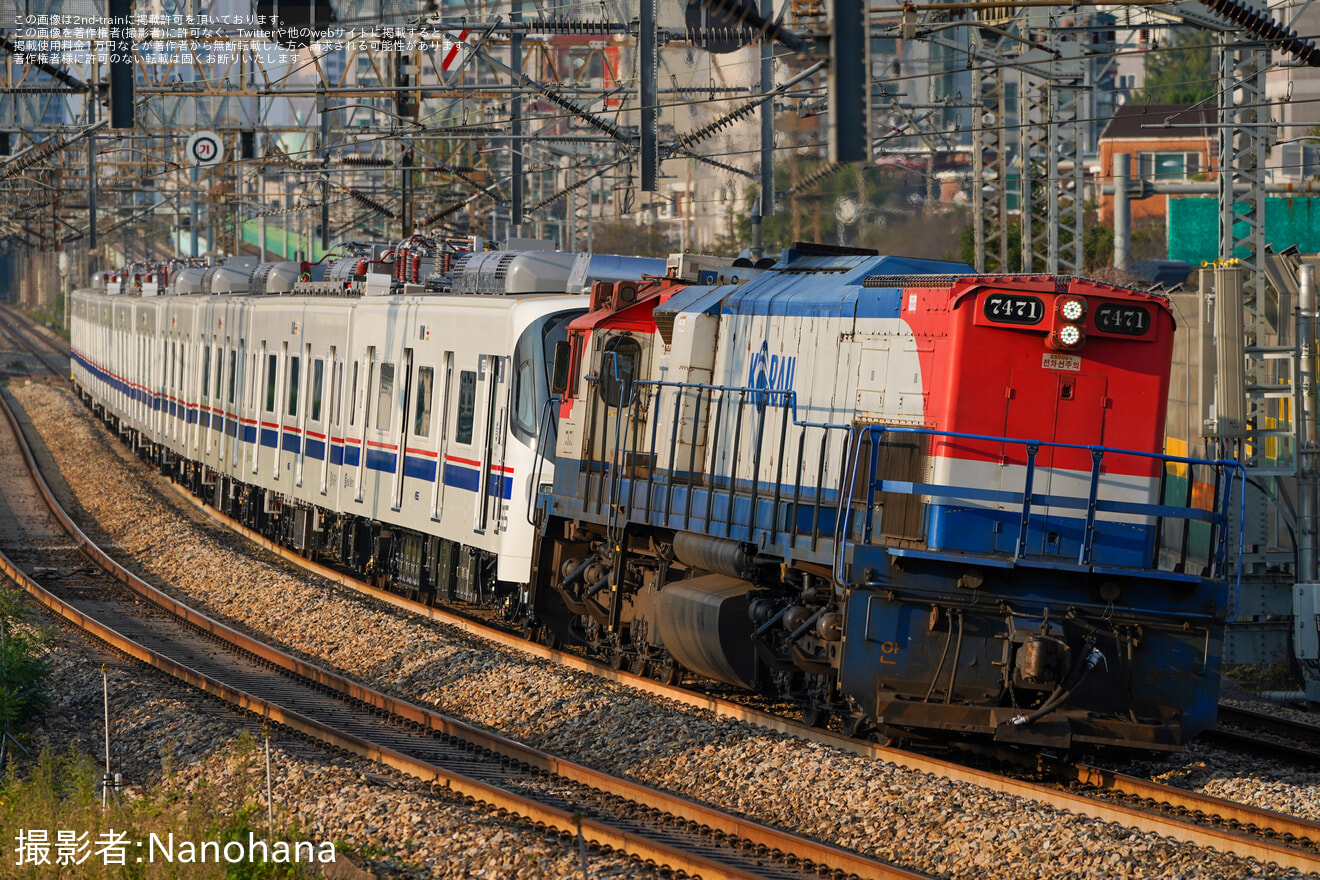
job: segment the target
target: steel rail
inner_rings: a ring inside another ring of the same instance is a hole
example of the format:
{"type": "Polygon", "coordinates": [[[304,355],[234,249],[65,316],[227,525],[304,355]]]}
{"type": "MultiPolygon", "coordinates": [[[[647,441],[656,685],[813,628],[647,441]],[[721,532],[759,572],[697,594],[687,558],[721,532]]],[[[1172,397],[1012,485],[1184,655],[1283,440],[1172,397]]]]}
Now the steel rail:
{"type": "MultiPolygon", "coordinates": [[[[361,582],[348,575],[305,558],[220,513],[172,481],[166,481],[174,492],[219,524],[285,560],[334,583],[394,607],[467,632],[499,646],[681,704],[835,748],[842,751],[1042,803],[1092,818],[1167,836],[1181,842],[1208,847],[1307,872],[1320,873],[1320,853],[1304,851],[1224,828],[1211,827],[1151,812],[910,752],[842,736],[736,703],[608,668],[576,655],[531,642],[515,634],[486,625],[465,616],[423,604],[361,582]]],[[[1283,827],[1274,830],[1302,839],[1320,841],[1320,824],[1104,771],[1077,768],[1072,772],[1091,785],[1215,816],[1220,802],[1232,808],[1225,817],[1248,827],[1271,828],[1276,816],[1283,827]]]]}
{"type": "MultiPolygon", "coordinates": [[[[1257,728],[1279,735],[1292,737],[1306,742],[1316,747],[1320,747],[1320,725],[1304,722],[1230,705],[1220,705],[1219,710],[1219,719],[1247,728],[1257,728]]],[[[1320,759],[1319,753],[1314,758],[1320,759]]]]}
{"type": "Polygon", "coordinates": [[[56,364],[51,364],[46,355],[37,349],[27,337],[31,335],[41,338],[44,344],[54,349],[59,353],[65,351],[58,344],[37,332],[25,315],[18,317],[21,313],[6,307],[2,312],[3,316],[0,320],[18,343],[29,351],[58,380],[67,383],[67,379],[63,374],[62,368],[56,364]]]}
{"type": "MultiPolygon", "coordinates": [[[[557,776],[634,802],[730,837],[750,842],[756,849],[794,855],[799,863],[810,863],[849,875],[877,880],[928,880],[928,875],[884,864],[868,857],[744,819],[658,789],[624,780],[534,749],[382,693],[283,652],[220,623],[175,600],[131,573],[97,546],[64,511],[46,481],[8,403],[0,395],[0,404],[43,501],[80,550],[110,577],[193,626],[272,665],[434,733],[451,736],[557,776]]],[[[27,577],[0,552],[4,570],[47,607],[115,647],[198,688],[304,734],[427,781],[439,781],[453,791],[563,833],[577,834],[579,817],[452,772],[325,725],[213,679],[167,657],[163,657],[87,617],[27,577]]],[[[708,879],[752,880],[761,876],[615,828],[603,822],[583,817],[582,834],[599,845],[708,879]]]]}

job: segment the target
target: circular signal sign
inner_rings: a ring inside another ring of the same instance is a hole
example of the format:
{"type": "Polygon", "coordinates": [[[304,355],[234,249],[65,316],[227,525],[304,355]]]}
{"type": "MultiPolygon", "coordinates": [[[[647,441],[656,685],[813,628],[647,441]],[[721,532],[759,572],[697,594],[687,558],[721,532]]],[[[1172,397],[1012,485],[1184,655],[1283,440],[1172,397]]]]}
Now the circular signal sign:
{"type": "Polygon", "coordinates": [[[222,160],[224,153],[223,143],[216,133],[208,131],[196,132],[188,139],[185,150],[189,163],[198,166],[209,166],[217,164],[222,160]]]}

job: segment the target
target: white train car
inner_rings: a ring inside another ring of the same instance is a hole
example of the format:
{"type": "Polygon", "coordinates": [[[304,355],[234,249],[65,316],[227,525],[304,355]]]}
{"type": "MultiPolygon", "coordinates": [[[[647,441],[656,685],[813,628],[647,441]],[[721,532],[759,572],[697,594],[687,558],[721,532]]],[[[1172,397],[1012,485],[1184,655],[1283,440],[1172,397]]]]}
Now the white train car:
{"type": "Polygon", "coordinates": [[[536,472],[555,344],[565,339],[567,323],[587,309],[580,291],[600,278],[663,272],[663,261],[550,253],[478,253],[460,262],[449,294],[408,286],[406,296],[251,295],[240,274],[256,277],[249,266],[177,272],[172,295],[110,297],[97,290],[79,291],[74,298],[74,378],[90,402],[132,437],[140,453],[218,508],[293,548],[422,596],[492,605],[514,600],[529,577],[533,534],[529,513],[538,485],[552,478],[548,465],[536,472]],[[122,318],[110,305],[122,298],[122,318]]]}

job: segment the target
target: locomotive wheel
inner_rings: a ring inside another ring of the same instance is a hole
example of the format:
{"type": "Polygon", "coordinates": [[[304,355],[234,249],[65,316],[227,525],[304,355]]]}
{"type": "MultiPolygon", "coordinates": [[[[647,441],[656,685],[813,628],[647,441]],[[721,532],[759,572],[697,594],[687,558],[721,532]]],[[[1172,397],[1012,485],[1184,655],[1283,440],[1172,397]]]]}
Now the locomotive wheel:
{"type": "Polygon", "coordinates": [[[815,705],[802,708],[802,717],[803,721],[808,727],[817,728],[825,728],[828,724],[830,716],[829,710],[815,705]]]}
{"type": "Polygon", "coordinates": [[[852,738],[856,738],[862,731],[865,725],[866,718],[859,714],[850,714],[841,717],[840,721],[843,734],[847,737],[852,738]]]}
{"type": "Polygon", "coordinates": [[[683,676],[683,671],[681,666],[671,658],[662,662],[652,663],[649,672],[651,677],[664,684],[671,686],[679,685],[683,676]]]}

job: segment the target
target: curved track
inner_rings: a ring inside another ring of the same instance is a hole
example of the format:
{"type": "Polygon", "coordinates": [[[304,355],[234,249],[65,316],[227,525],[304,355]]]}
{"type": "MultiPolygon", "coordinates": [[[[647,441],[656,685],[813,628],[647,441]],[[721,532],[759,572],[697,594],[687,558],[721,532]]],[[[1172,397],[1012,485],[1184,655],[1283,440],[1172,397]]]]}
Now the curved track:
{"type": "Polygon", "coordinates": [[[39,362],[45,370],[57,378],[66,381],[69,374],[68,363],[68,351],[36,328],[34,322],[25,315],[9,307],[0,308],[0,331],[7,337],[13,340],[39,362]],[[37,341],[40,347],[33,344],[33,340],[37,341]]]}
{"type": "Polygon", "coordinates": [[[1052,773],[1080,786],[1080,790],[1069,790],[850,738],[743,705],[608,668],[577,655],[528,642],[517,635],[445,609],[428,606],[366,584],[333,569],[314,563],[221,515],[176,484],[169,483],[176,493],[219,523],[299,567],[393,607],[462,629],[502,646],[691,706],[850,752],[917,770],[1042,802],[1058,808],[1187,842],[1308,872],[1320,873],[1320,824],[1081,764],[1050,767],[1052,773]]]}
{"type": "Polygon", "coordinates": [[[48,608],[117,649],[231,703],[305,735],[420,778],[441,783],[459,795],[565,835],[581,831],[590,843],[690,876],[706,878],[800,878],[824,876],[917,880],[926,876],[896,868],[553,757],[385,695],[269,647],[183,605],[137,578],[108,557],[63,513],[41,475],[8,404],[1,399],[6,419],[0,430],[0,494],[9,513],[0,532],[0,568],[48,608]]]}

